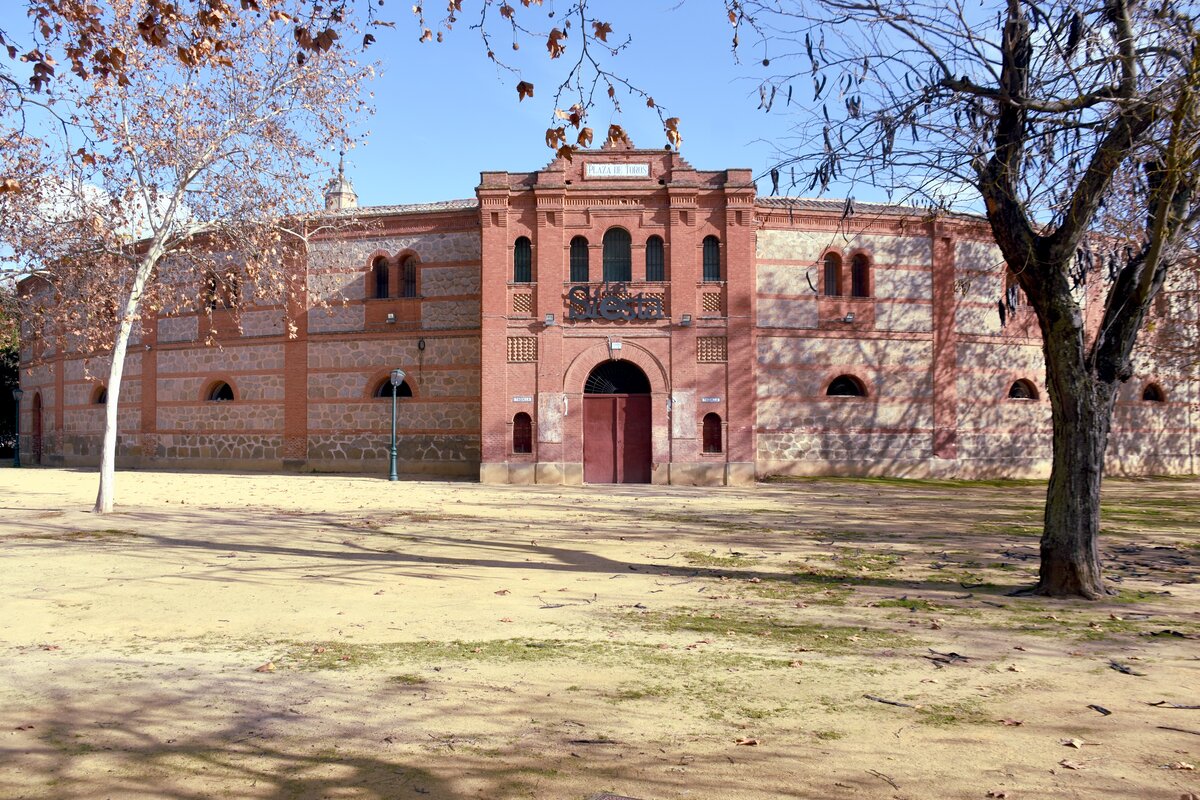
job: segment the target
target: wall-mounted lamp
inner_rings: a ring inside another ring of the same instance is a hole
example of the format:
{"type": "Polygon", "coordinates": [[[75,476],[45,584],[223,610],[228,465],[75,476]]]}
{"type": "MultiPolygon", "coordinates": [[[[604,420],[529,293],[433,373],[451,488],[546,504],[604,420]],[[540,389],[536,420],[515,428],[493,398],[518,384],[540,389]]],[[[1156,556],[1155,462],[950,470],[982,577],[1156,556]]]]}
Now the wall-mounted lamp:
{"type": "Polygon", "coordinates": [[[552,313],[546,313],[544,321],[544,325],[547,327],[553,327],[556,323],[555,315],[552,313]]]}
{"type": "Polygon", "coordinates": [[[396,321],[396,317],[394,313],[388,312],[386,319],[387,324],[394,324],[396,321]]]}
{"type": "Polygon", "coordinates": [[[620,360],[623,343],[619,340],[608,339],[607,344],[610,360],[620,360]]]}
{"type": "Polygon", "coordinates": [[[855,322],[855,313],[847,313],[842,321],[848,324],[855,322]]]}
{"type": "Polygon", "coordinates": [[[419,338],[417,345],[419,351],[424,351],[426,348],[426,342],[424,338],[419,338]]]}
{"type": "Polygon", "coordinates": [[[688,327],[692,325],[693,318],[691,314],[682,314],[680,321],[680,327],[688,327]]]}

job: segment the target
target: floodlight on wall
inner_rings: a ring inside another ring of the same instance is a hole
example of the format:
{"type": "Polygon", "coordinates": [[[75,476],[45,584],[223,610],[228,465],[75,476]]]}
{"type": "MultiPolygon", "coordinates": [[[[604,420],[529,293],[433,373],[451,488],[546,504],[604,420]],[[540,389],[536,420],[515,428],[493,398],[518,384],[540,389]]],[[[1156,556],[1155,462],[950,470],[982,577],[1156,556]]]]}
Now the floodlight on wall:
{"type": "Polygon", "coordinates": [[[845,323],[850,324],[855,321],[855,313],[847,313],[842,321],[845,323]]]}
{"type": "Polygon", "coordinates": [[[396,318],[395,313],[389,312],[386,318],[386,322],[389,324],[393,324],[396,322],[396,318]]]}
{"type": "Polygon", "coordinates": [[[682,314],[680,321],[680,327],[688,327],[692,325],[693,318],[691,314],[682,314]]]}
{"type": "Polygon", "coordinates": [[[547,327],[553,327],[556,323],[556,321],[554,313],[546,313],[544,321],[544,325],[547,327]]]}
{"type": "Polygon", "coordinates": [[[610,360],[620,360],[623,343],[619,340],[608,339],[607,344],[610,360]]]}

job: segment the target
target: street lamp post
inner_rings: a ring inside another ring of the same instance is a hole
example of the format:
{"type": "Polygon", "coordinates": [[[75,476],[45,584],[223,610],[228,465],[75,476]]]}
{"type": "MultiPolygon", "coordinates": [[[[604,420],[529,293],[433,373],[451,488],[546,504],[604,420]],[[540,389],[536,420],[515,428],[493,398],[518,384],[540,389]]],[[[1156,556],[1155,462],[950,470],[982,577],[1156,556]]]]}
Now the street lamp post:
{"type": "Polygon", "coordinates": [[[21,468],[20,457],[20,403],[24,392],[19,387],[15,387],[11,392],[15,402],[14,440],[13,461],[13,468],[21,468]]]}
{"type": "Polygon", "coordinates": [[[396,412],[397,408],[397,392],[399,387],[404,381],[406,373],[401,369],[396,368],[390,374],[390,382],[392,387],[391,432],[390,463],[389,481],[398,481],[397,462],[396,412]]]}

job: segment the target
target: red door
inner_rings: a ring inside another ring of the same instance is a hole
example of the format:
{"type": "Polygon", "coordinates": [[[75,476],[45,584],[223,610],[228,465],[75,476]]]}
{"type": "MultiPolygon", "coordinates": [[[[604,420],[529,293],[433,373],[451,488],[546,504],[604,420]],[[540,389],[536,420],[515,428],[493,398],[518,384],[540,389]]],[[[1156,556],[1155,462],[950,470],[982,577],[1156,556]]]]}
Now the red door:
{"type": "Polygon", "coordinates": [[[584,395],[584,478],[587,483],[649,483],[651,475],[651,442],[650,395],[584,395]]]}

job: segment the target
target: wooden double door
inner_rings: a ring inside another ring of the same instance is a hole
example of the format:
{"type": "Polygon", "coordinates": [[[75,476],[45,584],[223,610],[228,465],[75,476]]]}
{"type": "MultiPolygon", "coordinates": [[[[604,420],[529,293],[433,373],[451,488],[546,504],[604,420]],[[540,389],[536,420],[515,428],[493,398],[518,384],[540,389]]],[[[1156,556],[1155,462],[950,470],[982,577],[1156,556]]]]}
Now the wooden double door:
{"type": "Polygon", "coordinates": [[[586,483],[649,483],[651,479],[651,396],[647,394],[586,394],[583,399],[584,409],[584,478],[586,483]]]}

